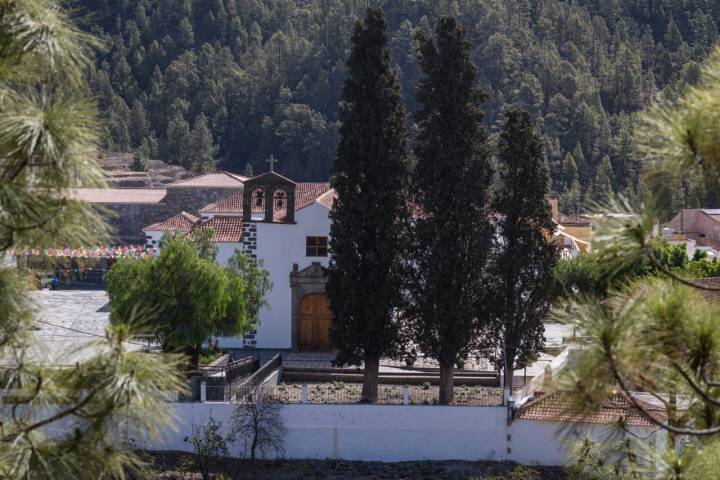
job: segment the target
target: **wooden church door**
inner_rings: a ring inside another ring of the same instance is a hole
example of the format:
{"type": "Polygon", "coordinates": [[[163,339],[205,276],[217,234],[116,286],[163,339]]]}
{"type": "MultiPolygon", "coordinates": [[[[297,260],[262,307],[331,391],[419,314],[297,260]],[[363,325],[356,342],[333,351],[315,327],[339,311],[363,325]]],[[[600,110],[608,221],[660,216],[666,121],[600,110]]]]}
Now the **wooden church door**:
{"type": "Polygon", "coordinates": [[[332,315],[327,296],[321,293],[313,293],[305,296],[301,299],[298,311],[298,347],[302,349],[330,349],[330,331],[332,319],[332,315]]]}

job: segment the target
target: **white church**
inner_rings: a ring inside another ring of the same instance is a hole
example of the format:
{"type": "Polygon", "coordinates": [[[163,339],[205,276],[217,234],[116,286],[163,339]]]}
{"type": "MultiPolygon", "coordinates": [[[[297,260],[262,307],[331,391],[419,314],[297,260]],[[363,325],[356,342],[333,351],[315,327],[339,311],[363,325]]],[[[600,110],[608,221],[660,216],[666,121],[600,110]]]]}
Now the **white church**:
{"type": "Polygon", "coordinates": [[[329,258],[330,211],[335,194],[328,183],[297,183],[273,171],[271,162],[271,171],[243,181],[243,189],[224,199],[207,205],[199,210],[199,217],[182,212],[164,221],[143,228],[147,244],[155,247],[165,232],[180,231],[188,234],[203,229],[212,229],[213,239],[218,249],[217,261],[225,264],[237,249],[262,262],[264,268],[269,272],[272,288],[266,295],[268,306],[262,309],[258,317],[257,329],[244,337],[221,337],[217,338],[220,348],[314,349],[330,349],[329,333],[332,317],[325,291],[326,274],[329,258]]]}

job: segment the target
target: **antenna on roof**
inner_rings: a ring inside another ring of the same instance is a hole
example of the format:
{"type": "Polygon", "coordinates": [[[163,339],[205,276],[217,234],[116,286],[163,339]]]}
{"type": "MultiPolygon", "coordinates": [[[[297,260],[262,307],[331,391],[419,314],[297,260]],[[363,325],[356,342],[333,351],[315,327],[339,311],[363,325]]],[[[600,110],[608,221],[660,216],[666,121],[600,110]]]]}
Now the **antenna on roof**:
{"type": "Polygon", "coordinates": [[[274,164],[279,161],[273,157],[272,153],[269,158],[265,161],[270,165],[270,172],[274,172],[274,164]]]}

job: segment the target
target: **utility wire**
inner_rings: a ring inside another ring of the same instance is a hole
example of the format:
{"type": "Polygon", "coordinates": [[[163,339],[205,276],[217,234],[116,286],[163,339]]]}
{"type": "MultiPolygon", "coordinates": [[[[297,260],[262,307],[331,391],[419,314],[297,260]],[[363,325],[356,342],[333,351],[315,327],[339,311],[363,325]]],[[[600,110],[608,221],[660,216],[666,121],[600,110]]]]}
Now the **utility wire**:
{"type": "MultiPolygon", "coordinates": [[[[64,329],[78,333],[90,336],[99,338],[106,339],[105,335],[85,331],[57,324],[43,320],[35,319],[35,321],[41,323],[49,325],[58,328],[64,329]]],[[[124,342],[131,344],[145,347],[147,344],[135,342],[128,340],[124,342]]]]}

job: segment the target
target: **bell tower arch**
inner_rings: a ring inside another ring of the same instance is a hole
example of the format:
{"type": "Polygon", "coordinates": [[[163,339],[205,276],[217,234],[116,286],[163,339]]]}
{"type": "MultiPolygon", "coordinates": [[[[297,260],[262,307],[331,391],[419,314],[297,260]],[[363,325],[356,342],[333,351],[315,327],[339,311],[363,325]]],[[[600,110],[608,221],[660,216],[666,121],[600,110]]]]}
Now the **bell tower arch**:
{"type": "MultiPolygon", "coordinates": [[[[243,220],[247,222],[252,221],[270,223],[295,223],[295,199],[296,183],[272,170],[271,162],[271,170],[265,173],[245,181],[243,192],[243,220]]],[[[271,157],[272,162],[276,161],[271,157]]]]}

